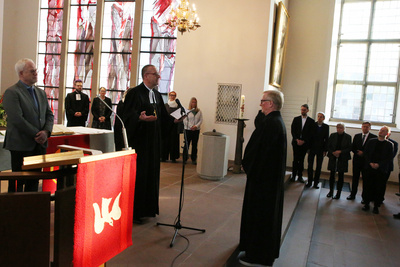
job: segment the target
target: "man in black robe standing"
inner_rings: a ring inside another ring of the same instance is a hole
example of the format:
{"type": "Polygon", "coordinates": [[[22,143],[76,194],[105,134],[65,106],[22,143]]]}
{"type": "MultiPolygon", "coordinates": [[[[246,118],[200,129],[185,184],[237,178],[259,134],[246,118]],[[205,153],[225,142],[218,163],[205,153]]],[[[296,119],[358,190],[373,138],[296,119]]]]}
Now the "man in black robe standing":
{"type": "Polygon", "coordinates": [[[264,92],[261,102],[263,117],[259,114],[257,118],[256,128],[251,137],[246,147],[242,164],[247,176],[247,180],[243,204],[239,249],[245,252],[245,256],[240,259],[241,263],[248,266],[252,266],[256,264],[271,266],[275,259],[279,257],[281,237],[283,202],[284,193],[283,189],[283,185],[286,167],[287,142],[286,135],[286,129],[280,113],[283,103],[283,94],[277,90],[269,90],[264,92]]]}
{"type": "Polygon", "coordinates": [[[162,128],[168,123],[169,119],[161,94],[155,89],[158,84],[160,76],[155,66],[151,65],[145,65],[142,70],[143,83],[132,89],[126,94],[123,109],[123,119],[127,133],[129,146],[135,149],[137,154],[137,166],[134,201],[134,222],[141,223],[142,217],[155,217],[159,212],[159,204],[158,206],[159,194],[160,166],[160,145],[162,128]]]}
{"type": "Polygon", "coordinates": [[[378,138],[374,138],[368,141],[364,151],[365,163],[365,167],[363,180],[365,185],[362,195],[365,204],[362,209],[366,211],[370,209],[370,202],[373,201],[374,203],[373,213],[378,214],[379,212],[379,208],[383,201],[388,175],[390,172],[390,163],[393,159],[393,144],[387,140],[390,133],[390,128],[386,126],[383,126],[378,133],[378,138]]]}
{"type": "Polygon", "coordinates": [[[65,106],[67,121],[67,127],[77,126],[81,126],[85,127],[89,112],[89,107],[90,103],[89,98],[86,94],[82,92],[82,88],[83,84],[82,80],[74,80],[74,85],[75,91],[66,95],[65,102],[65,106]]]}

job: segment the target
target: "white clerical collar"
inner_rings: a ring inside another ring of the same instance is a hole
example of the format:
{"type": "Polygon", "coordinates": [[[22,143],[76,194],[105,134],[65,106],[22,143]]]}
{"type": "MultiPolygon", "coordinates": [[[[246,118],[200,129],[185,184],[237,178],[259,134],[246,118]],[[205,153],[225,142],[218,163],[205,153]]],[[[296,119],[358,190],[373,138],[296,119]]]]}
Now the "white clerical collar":
{"type": "Polygon", "coordinates": [[[150,91],[154,90],[154,88],[152,89],[148,87],[145,83],[143,83],[146,88],[150,91]]]}
{"type": "Polygon", "coordinates": [[[168,100],[168,103],[169,107],[173,108],[177,108],[178,106],[175,100],[171,101],[172,100],[168,100]]]}

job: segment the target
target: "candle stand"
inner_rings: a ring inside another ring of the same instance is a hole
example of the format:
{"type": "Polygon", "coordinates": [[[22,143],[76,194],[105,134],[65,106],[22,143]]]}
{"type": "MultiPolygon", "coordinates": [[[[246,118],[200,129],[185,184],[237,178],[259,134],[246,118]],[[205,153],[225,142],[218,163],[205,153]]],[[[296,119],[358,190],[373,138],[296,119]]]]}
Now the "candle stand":
{"type": "Polygon", "coordinates": [[[237,128],[236,148],[235,151],[235,158],[232,172],[237,174],[241,172],[242,159],[243,151],[243,144],[244,142],[243,133],[245,125],[245,121],[249,120],[250,119],[236,118],[234,119],[238,121],[237,128]]]}

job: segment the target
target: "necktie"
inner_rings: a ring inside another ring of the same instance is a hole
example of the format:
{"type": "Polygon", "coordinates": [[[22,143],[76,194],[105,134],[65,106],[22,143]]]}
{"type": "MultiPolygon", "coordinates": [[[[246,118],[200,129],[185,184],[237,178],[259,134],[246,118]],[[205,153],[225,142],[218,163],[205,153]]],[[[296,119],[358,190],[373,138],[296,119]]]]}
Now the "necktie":
{"type": "Polygon", "coordinates": [[[28,87],[28,90],[34,101],[36,108],[38,108],[38,102],[36,98],[36,95],[35,95],[33,87],[28,87]]]}
{"type": "Polygon", "coordinates": [[[364,145],[366,135],[364,133],[362,136],[362,144],[364,145]]]}

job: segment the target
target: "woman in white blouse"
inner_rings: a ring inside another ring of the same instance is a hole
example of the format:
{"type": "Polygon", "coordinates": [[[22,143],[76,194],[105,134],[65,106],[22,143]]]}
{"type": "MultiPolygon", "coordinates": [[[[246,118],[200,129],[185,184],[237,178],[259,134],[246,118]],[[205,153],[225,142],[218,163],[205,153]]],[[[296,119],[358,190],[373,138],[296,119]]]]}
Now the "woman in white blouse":
{"type": "MultiPolygon", "coordinates": [[[[187,116],[184,120],[184,127],[187,138],[187,147],[189,147],[191,142],[192,144],[191,156],[192,164],[197,164],[197,146],[199,138],[200,128],[201,125],[203,120],[202,116],[202,112],[200,110],[197,105],[197,99],[194,97],[192,97],[189,104],[189,110],[191,110],[187,116]]],[[[189,155],[184,155],[184,160],[187,160],[188,156],[189,155]]]]}

